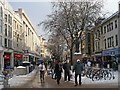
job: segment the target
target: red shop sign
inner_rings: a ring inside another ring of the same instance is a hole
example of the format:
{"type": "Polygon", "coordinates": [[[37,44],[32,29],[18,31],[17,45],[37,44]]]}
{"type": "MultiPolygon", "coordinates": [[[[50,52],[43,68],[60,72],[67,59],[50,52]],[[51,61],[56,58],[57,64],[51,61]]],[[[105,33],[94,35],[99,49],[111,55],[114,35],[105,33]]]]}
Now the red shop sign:
{"type": "Polygon", "coordinates": [[[24,56],[21,54],[14,54],[14,57],[18,58],[22,58],[24,56]]]}
{"type": "Polygon", "coordinates": [[[4,59],[10,59],[10,55],[6,54],[4,54],[4,59]]]}

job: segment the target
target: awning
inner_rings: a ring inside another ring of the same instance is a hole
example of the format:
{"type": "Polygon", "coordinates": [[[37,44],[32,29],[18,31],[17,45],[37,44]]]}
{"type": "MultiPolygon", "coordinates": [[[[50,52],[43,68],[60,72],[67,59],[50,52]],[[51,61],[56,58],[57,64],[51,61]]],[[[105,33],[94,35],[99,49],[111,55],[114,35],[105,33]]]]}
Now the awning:
{"type": "Polygon", "coordinates": [[[14,54],[14,58],[17,60],[22,60],[23,56],[22,54],[14,54]]]}

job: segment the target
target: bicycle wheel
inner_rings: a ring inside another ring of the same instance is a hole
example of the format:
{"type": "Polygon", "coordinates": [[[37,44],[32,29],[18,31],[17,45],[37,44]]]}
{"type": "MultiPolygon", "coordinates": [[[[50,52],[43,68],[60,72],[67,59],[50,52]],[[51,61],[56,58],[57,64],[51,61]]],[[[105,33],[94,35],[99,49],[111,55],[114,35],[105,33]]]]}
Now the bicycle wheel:
{"type": "Polygon", "coordinates": [[[112,73],[106,70],[105,72],[104,70],[104,80],[110,80],[112,77],[112,73]]]}
{"type": "Polygon", "coordinates": [[[88,69],[86,73],[86,77],[89,78],[90,78],[90,77],[92,73],[92,69],[88,69]]]}
{"type": "Polygon", "coordinates": [[[86,77],[89,78],[90,78],[90,73],[92,72],[88,71],[86,73],[86,77]]]}
{"type": "Polygon", "coordinates": [[[93,75],[92,77],[92,81],[96,81],[100,80],[100,71],[96,71],[93,75]]]}

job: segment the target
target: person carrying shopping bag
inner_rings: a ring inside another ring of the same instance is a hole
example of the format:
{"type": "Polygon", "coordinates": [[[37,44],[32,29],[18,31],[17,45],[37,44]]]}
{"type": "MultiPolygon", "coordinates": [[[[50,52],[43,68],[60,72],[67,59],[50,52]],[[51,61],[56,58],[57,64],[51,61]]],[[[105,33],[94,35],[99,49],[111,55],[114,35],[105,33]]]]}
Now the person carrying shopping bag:
{"type": "Polygon", "coordinates": [[[46,70],[45,66],[43,62],[41,62],[41,63],[38,67],[40,74],[40,79],[41,83],[42,83],[46,82],[43,80],[45,80],[45,76],[46,70]]]}

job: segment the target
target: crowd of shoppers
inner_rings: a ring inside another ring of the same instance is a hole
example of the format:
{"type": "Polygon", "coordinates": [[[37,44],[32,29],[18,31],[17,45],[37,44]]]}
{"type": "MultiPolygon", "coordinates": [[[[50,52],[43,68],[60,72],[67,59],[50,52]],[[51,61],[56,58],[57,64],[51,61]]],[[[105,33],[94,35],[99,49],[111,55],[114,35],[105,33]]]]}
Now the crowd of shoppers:
{"type": "MultiPolygon", "coordinates": [[[[71,66],[69,62],[69,59],[65,60],[67,61],[62,62],[58,60],[55,60],[55,62],[51,62],[49,65],[49,67],[51,70],[52,74],[52,78],[55,79],[58,85],[60,84],[60,81],[62,76],[62,72],[64,72],[64,81],[67,82],[65,81],[70,81],[71,79],[72,72],[73,73],[75,73],[75,86],[80,85],[82,84],[81,79],[81,75],[84,68],[84,67],[88,66],[86,67],[91,67],[97,65],[95,64],[99,64],[98,67],[101,68],[107,68],[108,66],[107,67],[108,63],[110,65],[109,68],[113,68],[113,70],[117,70],[117,63],[114,61],[112,61],[112,65],[110,61],[106,61],[102,62],[100,59],[96,62],[92,61],[94,60],[87,59],[86,61],[84,60],[85,61],[78,59],[76,60],[73,65],[73,68],[71,68],[71,66]],[[77,79],[79,76],[79,80],[77,79]]],[[[40,62],[42,63],[38,66],[40,73],[40,78],[41,82],[44,82],[44,75],[47,70],[48,66],[48,63],[46,62],[40,62]]]]}

